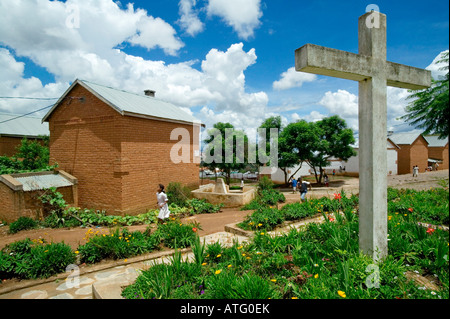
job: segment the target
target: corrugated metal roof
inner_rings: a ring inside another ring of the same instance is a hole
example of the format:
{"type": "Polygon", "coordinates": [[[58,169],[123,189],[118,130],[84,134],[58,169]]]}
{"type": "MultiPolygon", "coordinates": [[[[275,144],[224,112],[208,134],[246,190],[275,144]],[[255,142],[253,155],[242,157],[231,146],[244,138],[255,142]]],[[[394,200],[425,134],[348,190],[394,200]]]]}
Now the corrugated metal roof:
{"type": "MultiPolygon", "coordinates": [[[[77,79],[61,98],[63,98],[71,89],[76,83],[78,83],[86,88],[112,106],[117,111],[124,115],[141,116],[158,119],[178,121],[190,123],[200,123],[199,120],[172,104],[153,97],[137,94],[83,80],[77,79]]],[[[44,116],[43,121],[46,121],[49,116],[57,106],[62,99],[60,99],[50,111],[44,116]]]]}
{"type": "Polygon", "coordinates": [[[448,143],[449,140],[448,137],[444,139],[440,139],[439,140],[438,135],[426,135],[428,136],[424,136],[425,140],[429,143],[429,147],[445,147],[448,143]]]}
{"type": "Polygon", "coordinates": [[[0,113],[0,122],[8,121],[0,124],[0,134],[5,135],[22,136],[37,137],[40,135],[50,135],[48,123],[42,123],[41,118],[37,117],[25,116],[15,119],[14,118],[21,115],[14,114],[0,113]]]}
{"type": "Polygon", "coordinates": [[[16,180],[23,184],[23,190],[26,191],[40,190],[52,187],[57,187],[73,186],[73,183],[68,180],[62,176],[58,174],[48,174],[44,175],[35,175],[20,177],[15,177],[16,180]]]}
{"type": "Polygon", "coordinates": [[[401,144],[405,145],[410,145],[422,134],[420,133],[395,133],[389,136],[388,136],[394,143],[398,145],[401,144]]]}

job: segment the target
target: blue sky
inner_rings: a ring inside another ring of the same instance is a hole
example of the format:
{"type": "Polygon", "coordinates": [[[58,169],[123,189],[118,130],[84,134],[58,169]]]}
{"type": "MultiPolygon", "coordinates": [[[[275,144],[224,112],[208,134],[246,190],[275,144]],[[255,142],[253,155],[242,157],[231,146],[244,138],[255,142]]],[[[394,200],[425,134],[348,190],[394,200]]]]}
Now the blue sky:
{"type": "MultiPolygon", "coordinates": [[[[295,50],[307,42],[356,53],[358,49],[358,17],[364,14],[368,4],[376,4],[387,17],[387,57],[390,61],[433,70],[433,75],[439,75],[433,61],[449,47],[449,3],[443,0],[419,1],[366,1],[220,0],[187,0],[135,1],[131,5],[127,1],[95,0],[80,0],[58,1],[34,0],[20,1],[0,0],[0,70],[0,96],[44,97],[59,97],[75,79],[79,78],[139,93],[148,88],[156,90],[156,97],[173,103],[192,113],[209,127],[218,121],[226,121],[250,133],[268,116],[281,114],[284,124],[300,119],[312,121],[335,114],[342,116],[350,127],[357,131],[357,82],[307,74],[293,71],[295,50]]],[[[406,90],[388,87],[388,128],[398,131],[410,131],[414,128],[396,119],[404,113],[406,90]]],[[[48,105],[51,101],[0,99],[0,112],[24,114],[48,105]]]]}

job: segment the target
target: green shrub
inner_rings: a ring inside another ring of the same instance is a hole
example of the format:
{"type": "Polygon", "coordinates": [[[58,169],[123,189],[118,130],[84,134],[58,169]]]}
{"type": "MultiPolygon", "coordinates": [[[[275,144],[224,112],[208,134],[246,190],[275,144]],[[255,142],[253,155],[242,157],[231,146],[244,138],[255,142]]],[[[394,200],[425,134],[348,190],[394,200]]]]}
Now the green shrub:
{"type": "Polygon", "coordinates": [[[117,227],[114,231],[107,235],[105,234],[91,236],[87,243],[78,247],[78,249],[82,262],[91,263],[95,263],[105,259],[122,259],[150,252],[157,248],[160,242],[155,236],[137,231],[131,232],[127,229],[117,227]]]}
{"type": "Polygon", "coordinates": [[[225,204],[217,204],[215,205],[207,202],[206,200],[193,198],[194,199],[187,200],[186,202],[186,206],[188,207],[190,215],[215,213],[219,212],[224,205],[225,204]]]}
{"type": "Polygon", "coordinates": [[[13,243],[5,247],[0,255],[0,274],[6,278],[10,278],[15,277],[25,279],[47,278],[51,276],[65,271],[68,265],[75,263],[76,257],[70,246],[63,243],[53,243],[47,244],[40,240],[33,240],[27,239],[13,243]]]}
{"type": "Polygon", "coordinates": [[[173,203],[181,207],[187,206],[186,205],[186,201],[190,199],[191,197],[191,191],[187,186],[183,186],[181,183],[177,182],[172,182],[167,185],[166,191],[169,203],[173,203]]]}
{"type": "Polygon", "coordinates": [[[19,217],[16,221],[11,223],[9,227],[9,233],[13,234],[18,232],[22,230],[34,229],[39,225],[36,221],[29,217],[19,217]]]}
{"type": "Polygon", "coordinates": [[[171,248],[184,248],[190,246],[197,236],[197,232],[200,228],[199,224],[195,223],[183,224],[178,221],[169,221],[158,225],[158,229],[154,232],[154,236],[163,242],[164,245],[171,248]]]}
{"type": "Polygon", "coordinates": [[[274,185],[273,181],[269,178],[267,176],[263,176],[258,182],[258,190],[262,190],[261,191],[265,190],[269,190],[273,189],[274,185]]]}

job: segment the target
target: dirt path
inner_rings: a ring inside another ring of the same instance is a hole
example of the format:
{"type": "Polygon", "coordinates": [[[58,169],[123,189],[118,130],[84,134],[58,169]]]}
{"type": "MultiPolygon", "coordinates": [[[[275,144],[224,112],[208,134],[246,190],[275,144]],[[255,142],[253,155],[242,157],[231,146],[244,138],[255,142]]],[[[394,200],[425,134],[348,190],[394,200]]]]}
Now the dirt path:
{"type": "MultiPolygon", "coordinates": [[[[27,238],[34,239],[44,239],[48,242],[64,242],[69,245],[74,249],[86,242],[85,236],[89,228],[67,228],[57,229],[45,228],[23,231],[16,234],[8,234],[8,227],[4,226],[0,228],[0,249],[10,243],[27,238]]],[[[239,208],[224,208],[221,213],[197,215],[183,219],[183,222],[190,222],[195,221],[200,223],[202,230],[198,231],[201,236],[224,231],[224,225],[239,222],[245,219],[246,215],[253,211],[240,211],[239,208]]],[[[414,179],[411,175],[397,175],[388,177],[388,186],[398,188],[412,188],[418,190],[425,190],[431,187],[439,187],[439,181],[445,179],[449,178],[449,170],[442,170],[442,171],[422,173],[414,179]]],[[[342,178],[338,176],[331,178],[329,187],[313,187],[312,191],[307,192],[309,197],[319,198],[323,196],[333,196],[334,193],[343,189],[348,193],[353,193],[357,194],[359,191],[359,182],[358,178],[342,178]]],[[[300,198],[298,191],[294,195],[290,189],[281,189],[286,198],[286,203],[299,202],[300,198]]],[[[94,232],[105,233],[109,233],[109,227],[97,227],[92,229],[94,232]]],[[[128,226],[131,231],[139,230],[142,231],[146,229],[148,225],[128,226]]]]}

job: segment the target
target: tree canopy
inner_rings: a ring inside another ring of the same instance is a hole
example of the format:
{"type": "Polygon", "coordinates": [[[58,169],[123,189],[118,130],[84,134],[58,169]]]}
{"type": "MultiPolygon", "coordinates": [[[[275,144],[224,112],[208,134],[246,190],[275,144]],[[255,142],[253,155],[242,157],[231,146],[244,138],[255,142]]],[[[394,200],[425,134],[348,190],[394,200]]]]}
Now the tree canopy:
{"type": "Polygon", "coordinates": [[[434,134],[438,134],[441,139],[448,137],[449,133],[449,63],[449,53],[448,51],[442,54],[442,59],[437,62],[437,63],[446,65],[440,69],[443,70],[447,70],[447,74],[442,79],[432,79],[432,83],[431,87],[423,90],[408,91],[412,93],[407,99],[412,101],[410,103],[406,108],[406,114],[400,118],[413,125],[424,130],[425,134],[433,133],[434,134]]]}

